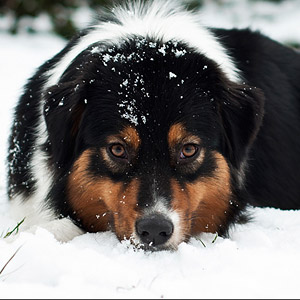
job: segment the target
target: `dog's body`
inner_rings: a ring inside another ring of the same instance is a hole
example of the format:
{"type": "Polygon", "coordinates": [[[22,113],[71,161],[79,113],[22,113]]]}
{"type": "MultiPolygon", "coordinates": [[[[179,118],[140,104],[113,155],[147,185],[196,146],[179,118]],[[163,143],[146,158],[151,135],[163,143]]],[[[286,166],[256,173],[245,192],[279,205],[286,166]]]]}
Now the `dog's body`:
{"type": "Polygon", "coordinates": [[[97,232],[112,229],[120,240],[127,238],[156,249],[176,248],[179,243],[200,232],[216,232],[225,236],[230,225],[245,219],[244,210],[248,204],[289,209],[300,208],[300,54],[250,30],[206,29],[199,25],[196,15],[186,11],[172,1],[155,1],[145,5],[138,2],[129,6],[115,8],[114,13],[105,17],[99,24],[82,32],[69,43],[62,52],[44,64],[29,82],[16,110],[9,155],[9,194],[15,211],[19,210],[19,217],[26,217],[27,226],[38,225],[47,226],[61,239],[69,239],[83,231],[97,232]]]}

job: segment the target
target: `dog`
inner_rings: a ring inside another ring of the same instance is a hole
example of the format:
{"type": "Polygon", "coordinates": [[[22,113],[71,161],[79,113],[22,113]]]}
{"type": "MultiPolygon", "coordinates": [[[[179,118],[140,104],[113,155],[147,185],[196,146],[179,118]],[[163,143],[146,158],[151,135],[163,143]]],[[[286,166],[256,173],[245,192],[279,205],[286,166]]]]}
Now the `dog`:
{"type": "Polygon", "coordinates": [[[228,236],[228,231],[234,224],[247,222],[247,206],[273,207],[283,209],[300,209],[300,55],[296,51],[250,29],[215,29],[202,26],[197,13],[189,11],[176,1],[151,0],[147,2],[133,1],[117,6],[102,15],[96,24],[78,33],[61,52],[43,64],[29,81],[16,107],[11,133],[8,159],[9,173],[8,192],[13,213],[19,218],[25,218],[26,228],[45,227],[60,240],[65,241],[85,232],[113,231],[120,241],[129,239],[134,245],[153,250],[177,249],[180,243],[204,232],[217,233],[221,236],[228,236]]]}

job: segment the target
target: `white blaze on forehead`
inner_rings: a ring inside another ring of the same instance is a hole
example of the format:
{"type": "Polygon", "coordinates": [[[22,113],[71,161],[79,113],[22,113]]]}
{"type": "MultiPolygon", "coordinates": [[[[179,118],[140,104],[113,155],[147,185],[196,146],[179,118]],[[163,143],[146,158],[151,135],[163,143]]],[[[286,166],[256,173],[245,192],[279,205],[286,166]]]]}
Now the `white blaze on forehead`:
{"type": "Polygon", "coordinates": [[[48,74],[50,77],[46,85],[48,87],[57,83],[64,72],[76,56],[95,43],[102,42],[106,45],[119,45],[133,36],[147,37],[154,40],[163,42],[174,41],[182,42],[199,53],[204,55],[217,63],[230,80],[235,81],[240,81],[239,73],[232,60],[227,54],[224,48],[213,34],[199,22],[200,16],[183,8],[177,0],[155,0],[144,3],[140,3],[143,1],[135,1],[114,8],[111,14],[118,20],[119,24],[111,22],[102,22],[92,27],[91,31],[86,35],[80,38],[70,51],[66,53],[62,59],[48,74]]]}

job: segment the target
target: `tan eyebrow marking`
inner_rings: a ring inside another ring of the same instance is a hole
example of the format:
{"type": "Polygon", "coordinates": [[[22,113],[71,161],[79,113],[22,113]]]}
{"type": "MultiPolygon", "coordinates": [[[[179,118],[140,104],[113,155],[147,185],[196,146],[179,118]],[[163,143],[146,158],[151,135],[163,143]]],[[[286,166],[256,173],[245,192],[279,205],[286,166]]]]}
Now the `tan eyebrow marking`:
{"type": "Polygon", "coordinates": [[[187,133],[185,128],[182,123],[177,123],[173,125],[172,125],[169,131],[168,135],[168,139],[169,147],[172,148],[174,147],[180,142],[187,136],[187,133]]]}
{"type": "Polygon", "coordinates": [[[136,151],[137,151],[140,146],[141,142],[141,140],[138,133],[136,129],[130,126],[128,126],[124,128],[119,134],[108,136],[107,141],[108,144],[113,143],[123,142],[131,147],[136,151]]]}
{"type": "Polygon", "coordinates": [[[175,147],[179,144],[192,143],[196,144],[200,144],[201,143],[201,139],[199,137],[192,134],[187,131],[185,127],[182,123],[176,123],[171,126],[168,135],[168,140],[169,146],[171,149],[175,147]]]}
{"type": "Polygon", "coordinates": [[[127,126],[121,131],[120,136],[123,141],[131,146],[136,152],[140,146],[141,142],[139,135],[136,129],[130,126],[127,126]]]}

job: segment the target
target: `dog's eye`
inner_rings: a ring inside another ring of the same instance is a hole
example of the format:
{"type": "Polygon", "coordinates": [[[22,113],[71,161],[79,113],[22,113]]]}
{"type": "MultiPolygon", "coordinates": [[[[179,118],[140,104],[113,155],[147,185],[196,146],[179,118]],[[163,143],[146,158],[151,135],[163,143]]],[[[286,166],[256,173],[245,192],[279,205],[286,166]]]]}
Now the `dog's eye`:
{"type": "Polygon", "coordinates": [[[126,150],[125,149],[123,145],[119,144],[115,144],[110,147],[110,152],[111,150],[112,155],[118,158],[127,158],[126,150]]]}
{"type": "Polygon", "coordinates": [[[181,151],[180,155],[180,159],[185,159],[193,157],[198,151],[198,147],[192,144],[188,144],[184,145],[181,151]]]}

